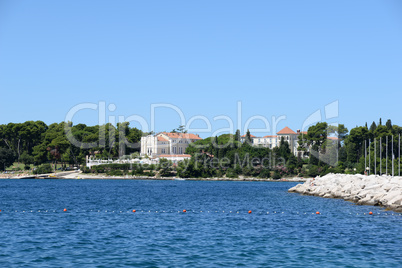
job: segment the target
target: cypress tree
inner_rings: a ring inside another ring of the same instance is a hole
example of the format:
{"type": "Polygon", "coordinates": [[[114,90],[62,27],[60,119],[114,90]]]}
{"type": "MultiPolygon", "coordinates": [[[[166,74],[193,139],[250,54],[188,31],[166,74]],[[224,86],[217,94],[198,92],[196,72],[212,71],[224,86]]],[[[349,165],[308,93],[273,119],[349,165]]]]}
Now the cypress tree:
{"type": "Polygon", "coordinates": [[[392,124],[390,119],[388,119],[386,123],[386,126],[388,130],[392,129],[392,124]]]}
{"type": "Polygon", "coordinates": [[[241,139],[240,134],[240,130],[238,129],[237,128],[234,139],[236,141],[240,141],[240,137],[241,139]]]}
{"type": "Polygon", "coordinates": [[[245,141],[247,141],[245,142],[251,145],[252,144],[251,135],[249,130],[247,130],[246,137],[245,141]]]}
{"type": "Polygon", "coordinates": [[[375,122],[373,121],[371,125],[369,131],[370,129],[370,132],[374,133],[374,131],[375,131],[377,127],[375,122]]]}

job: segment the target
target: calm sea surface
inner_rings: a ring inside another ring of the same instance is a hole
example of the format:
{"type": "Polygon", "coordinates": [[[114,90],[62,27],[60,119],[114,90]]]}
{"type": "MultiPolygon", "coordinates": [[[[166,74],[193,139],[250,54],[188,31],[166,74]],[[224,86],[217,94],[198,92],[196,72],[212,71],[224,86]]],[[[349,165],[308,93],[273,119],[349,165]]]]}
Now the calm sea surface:
{"type": "Polygon", "coordinates": [[[177,181],[95,180],[0,180],[0,267],[124,267],[128,266],[147,267],[214,267],[218,266],[271,267],[402,267],[402,214],[367,206],[359,206],[340,200],[303,196],[286,191],[297,183],[281,182],[231,182],[177,181]],[[369,216],[368,211],[373,211],[374,215],[369,216]]]}

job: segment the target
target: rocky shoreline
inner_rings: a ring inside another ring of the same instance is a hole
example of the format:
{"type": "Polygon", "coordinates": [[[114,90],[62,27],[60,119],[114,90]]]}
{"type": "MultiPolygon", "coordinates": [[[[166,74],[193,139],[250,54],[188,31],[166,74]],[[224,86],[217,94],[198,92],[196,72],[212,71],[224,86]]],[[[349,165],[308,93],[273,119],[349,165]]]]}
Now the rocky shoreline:
{"type": "Polygon", "coordinates": [[[362,175],[334,174],[327,174],[327,175],[306,180],[305,183],[296,185],[288,190],[290,192],[295,192],[300,194],[318,196],[326,198],[340,198],[345,200],[354,202],[359,205],[363,205],[382,206],[393,211],[402,212],[402,177],[382,176],[371,175],[369,176],[362,175]]]}
{"type": "Polygon", "coordinates": [[[0,174],[0,179],[43,179],[47,178],[52,179],[114,179],[119,180],[123,179],[130,180],[187,180],[220,181],[271,181],[278,182],[282,181],[291,182],[305,182],[308,178],[296,177],[288,177],[277,180],[266,178],[261,178],[240,176],[236,178],[221,177],[203,178],[185,178],[173,177],[137,176],[133,175],[117,176],[111,176],[104,174],[97,174],[85,173],[74,171],[69,171],[65,172],[54,173],[34,175],[28,173],[24,174],[0,174]]]}
{"type": "Polygon", "coordinates": [[[296,182],[303,182],[308,179],[298,177],[288,178],[283,178],[279,180],[267,179],[263,178],[247,177],[240,176],[237,178],[215,177],[213,178],[189,178],[167,177],[158,177],[136,176],[129,175],[123,176],[110,176],[103,174],[92,174],[77,173],[73,174],[69,174],[65,176],[59,177],[57,178],[66,179],[116,179],[139,180],[193,180],[193,181],[197,180],[210,181],[273,181],[277,182],[281,181],[296,182]]]}

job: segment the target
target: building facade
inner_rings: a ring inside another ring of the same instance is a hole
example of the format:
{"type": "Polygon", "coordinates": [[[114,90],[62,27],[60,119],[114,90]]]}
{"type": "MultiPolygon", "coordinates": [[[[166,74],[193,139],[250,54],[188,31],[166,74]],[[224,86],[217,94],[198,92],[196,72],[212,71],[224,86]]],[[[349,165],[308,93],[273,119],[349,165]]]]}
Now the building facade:
{"type": "MultiPolygon", "coordinates": [[[[289,128],[290,127],[286,127],[276,133],[278,135],[269,135],[262,137],[257,137],[253,135],[250,135],[252,143],[254,146],[258,146],[267,147],[271,149],[272,149],[279,146],[282,138],[289,143],[289,145],[291,152],[295,155],[299,154],[298,153],[298,136],[301,134],[307,134],[307,132],[302,132],[299,130],[296,132],[289,128]]],[[[245,140],[246,135],[241,136],[241,142],[244,142],[245,140]]]]}
{"type": "Polygon", "coordinates": [[[141,138],[141,156],[157,157],[161,155],[184,155],[187,147],[192,143],[196,141],[201,139],[198,135],[189,133],[180,133],[162,132],[155,135],[149,135],[141,138]]]}

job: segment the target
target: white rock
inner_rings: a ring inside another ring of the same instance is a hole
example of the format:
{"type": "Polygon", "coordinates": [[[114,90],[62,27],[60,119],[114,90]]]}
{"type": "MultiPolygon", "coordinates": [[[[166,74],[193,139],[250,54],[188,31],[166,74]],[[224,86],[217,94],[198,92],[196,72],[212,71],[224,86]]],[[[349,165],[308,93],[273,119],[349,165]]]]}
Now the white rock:
{"type": "Polygon", "coordinates": [[[393,209],[402,210],[402,177],[380,176],[371,175],[369,176],[360,175],[334,174],[329,174],[323,177],[317,177],[313,179],[309,179],[303,184],[299,184],[289,190],[290,192],[294,192],[331,198],[336,197],[354,201],[363,204],[376,205],[380,203],[393,209]]]}

